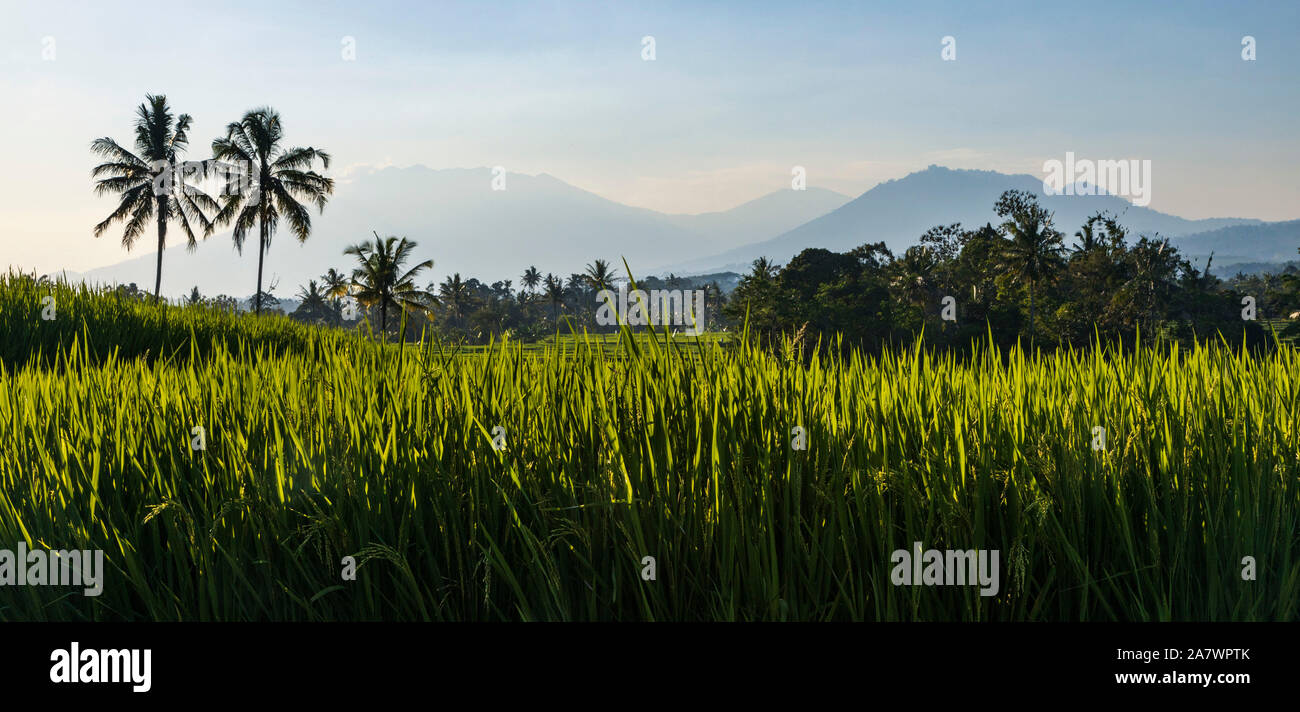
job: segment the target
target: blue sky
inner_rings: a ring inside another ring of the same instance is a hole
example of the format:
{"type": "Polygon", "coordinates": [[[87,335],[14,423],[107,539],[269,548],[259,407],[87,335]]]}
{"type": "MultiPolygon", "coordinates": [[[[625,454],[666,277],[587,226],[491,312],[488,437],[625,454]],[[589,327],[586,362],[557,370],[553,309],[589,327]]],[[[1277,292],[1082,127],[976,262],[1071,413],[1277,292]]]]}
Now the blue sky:
{"type": "Polygon", "coordinates": [[[205,157],[210,140],[248,108],[269,103],[282,112],[291,143],[330,149],[338,178],[369,166],[422,164],[435,168],[503,165],[511,172],[547,173],[613,200],[667,212],[719,211],[789,185],[791,166],[805,166],[809,183],[853,195],[932,163],[1042,175],[1042,163],[1071,151],[1082,157],[1152,160],[1152,208],[1188,217],[1233,216],[1292,219],[1300,186],[1300,46],[1300,2],[1041,3],[589,2],[415,2],[257,3],[236,1],[185,8],[138,5],[109,8],[100,3],[3,3],[0,31],[0,87],[8,106],[0,147],[11,170],[0,172],[0,222],[10,262],[41,270],[89,268],[125,257],[114,239],[89,240],[90,228],[113,207],[90,193],[88,141],[101,135],[128,141],[133,112],[146,92],[166,93],[176,111],[194,115],[192,157],[205,157]],[[956,61],[941,61],[941,37],[956,37],[956,61]],[[1257,60],[1241,60],[1241,37],[1257,41],[1257,60]],[[655,36],[656,61],[641,60],[644,35],[655,36]],[[345,35],[356,40],[356,62],[340,56],[345,35]],[[42,60],[45,38],[54,38],[54,61],[42,60]]]}

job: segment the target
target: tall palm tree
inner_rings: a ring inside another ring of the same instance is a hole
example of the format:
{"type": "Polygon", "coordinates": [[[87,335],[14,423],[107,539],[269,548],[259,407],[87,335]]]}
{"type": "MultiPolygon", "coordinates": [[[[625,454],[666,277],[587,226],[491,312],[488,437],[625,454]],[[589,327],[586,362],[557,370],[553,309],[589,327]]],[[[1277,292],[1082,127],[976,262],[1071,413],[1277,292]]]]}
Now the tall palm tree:
{"type": "Polygon", "coordinates": [[[330,155],[316,148],[282,147],[283,130],[280,115],[268,106],[247,112],[241,120],[227,125],[225,137],[212,142],[213,158],[236,176],[227,182],[226,201],[216,221],[222,225],[234,221],[233,240],[240,253],[245,237],[255,226],[258,231],[258,265],[256,311],[260,315],[264,257],[281,218],[285,219],[294,235],[302,243],[308,238],[311,228],[311,213],[299,200],[313,202],[321,213],[334,187],[333,180],[315,172],[311,167],[318,158],[328,170],[330,155]],[[240,185],[231,193],[236,180],[240,185]]]}
{"type": "Polygon", "coordinates": [[[108,137],[93,140],[91,151],[107,160],[92,170],[92,178],[98,178],[94,188],[96,195],[118,194],[122,197],[117,207],[106,219],[95,226],[94,235],[99,238],[114,222],[123,221],[125,226],[121,240],[123,246],[129,251],[151,219],[155,222],[157,233],[157,255],[154,300],[159,301],[162,263],[168,224],[175,221],[186,234],[190,251],[197,246],[196,227],[202,228],[204,238],[212,233],[213,224],[204,211],[216,214],[221,208],[214,200],[196,187],[186,183],[186,165],[179,159],[188,146],[188,132],[192,119],[187,113],[174,119],[164,95],[146,95],[145,101],[137,109],[134,154],[108,137]]]}
{"type": "Polygon", "coordinates": [[[728,313],[738,320],[743,322],[747,320],[756,327],[766,327],[777,321],[778,281],[779,267],[766,257],[760,257],[752,261],[752,271],[741,277],[731,296],[728,313]]]}
{"type": "Polygon", "coordinates": [[[334,299],[340,298],[348,294],[352,283],[348,276],[334,268],[330,268],[322,277],[321,280],[324,296],[334,299]]]}
{"type": "Polygon", "coordinates": [[[334,311],[326,301],[327,294],[316,280],[309,280],[308,284],[299,288],[296,297],[300,300],[300,304],[291,316],[297,317],[310,322],[330,320],[335,315],[334,311]]]}
{"type": "Polygon", "coordinates": [[[522,282],[530,293],[542,280],[542,276],[535,266],[531,266],[522,274],[522,282]]]}
{"type": "Polygon", "coordinates": [[[1011,240],[1006,256],[1016,274],[1016,278],[1028,283],[1030,298],[1030,329],[1031,343],[1035,334],[1035,299],[1037,287],[1043,282],[1052,278],[1064,263],[1060,253],[1062,249],[1062,234],[1053,228],[1051,213],[1040,206],[1032,194],[1024,191],[1013,190],[1004,192],[995,205],[995,210],[999,217],[1007,218],[1002,227],[1011,240]]]}
{"type": "Polygon", "coordinates": [[[323,295],[328,301],[330,308],[341,321],[342,318],[342,298],[350,295],[352,283],[350,277],[334,268],[329,268],[327,272],[321,277],[323,295]]]}
{"type": "Polygon", "coordinates": [[[617,275],[615,271],[611,270],[607,261],[601,259],[597,259],[592,263],[587,265],[585,275],[586,279],[593,289],[597,290],[612,289],[614,281],[617,275]]]}
{"type": "Polygon", "coordinates": [[[442,285],[438,285],[438,299],[451,315],[451,322],[455,325],[460,325],[465,315],[465,304],[469,304],[469,284],[460,278],[460,273],[458,272],[443,280],[442,285]]]}
{"type": "Polygon", "coordinates": [[[1096,215],[1088,220],[1074,236],[1080,242],[1072,249],[1077,253],[1087,253],[1102,244],[1094,227],[1097,221],[1096,215]]]}
{"type": "Polygon", "coordinates": [[[761,256],[752,262],[752,278],[761,281],[770,281],[775,279],[779,271],[779,267],[775,263],[765,256],[761,256]]]}
{"type": "Polygon", "coordinates": [[[560,302],[564,299],[566,292],[563,281],[549,272],[544,279],[544,290],[546,295],[550,300],[553,306],[554,316],[556,322],[558,323],[558,309],[560,302]]]}
{"type": "Polygon", "coordinates": [[[391,236],[382,239],[375,233],[374,243],[365,242],[346,248],[344,254],[355,256],[361,264],[353,272],[353,295],[363,306],[379,306],[381,317],[381,332],[386,340],[387,314],[390,306],[401,310],[426,308],[433,299],[430,293],[415,286],[414,279],[418,273],[433,266],[433,260],[424,260],[405,272],[401,271],[404,263],[409,259],[417,243],[408,239],[391,236]]]}
{"type": "Polygon", "coordinates": [[[457,272],[445,279],[438,289],[440,302],[445,306],[452,319],[453,325],[460,325],[463,320],[465,308],[470,296],[468,285],[457,272]]]}
{"type": "Polygon", "coordinates": [[[302,305],[313,308],[319,308],[325,306],[325,294],[316,280],[309,280],[307,284],[301,287],[296,295],[302,305]]]}

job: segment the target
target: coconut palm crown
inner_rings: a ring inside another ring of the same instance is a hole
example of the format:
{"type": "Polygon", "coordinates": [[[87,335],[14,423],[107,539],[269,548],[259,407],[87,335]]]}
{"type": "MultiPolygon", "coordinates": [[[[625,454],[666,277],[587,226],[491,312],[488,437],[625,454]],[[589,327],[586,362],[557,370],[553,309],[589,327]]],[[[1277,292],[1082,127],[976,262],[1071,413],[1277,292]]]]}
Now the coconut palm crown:
{"type": "Polygon", "coordinates": [[[99,238],[116,222],[125,222],[121,243],[129,251],[151,221],[155,224],[157,233],[157,257],[154,299],[159,300],[163,257],[169,223],[177,223],[187,237],[189,250],[195,249],[200,233],[205,237],[212,233],[213,223],[204,212],[215,214],[221,209],[217,202],[197,187],[186,182],[186,177],[199,177],[205,169],[201,162],[184,162],[181,158],[188,145],[188,133],[192,120],[187,113],[174,118],[165,96],[149,94],[138,108],[135,124],[135,152],[130,151],[109,137],[93,140],[91,151],[106,160],[91,171],[96,195],[115,194],[121,196],[117,208],[94,228],[94,235],[99,238]]]}

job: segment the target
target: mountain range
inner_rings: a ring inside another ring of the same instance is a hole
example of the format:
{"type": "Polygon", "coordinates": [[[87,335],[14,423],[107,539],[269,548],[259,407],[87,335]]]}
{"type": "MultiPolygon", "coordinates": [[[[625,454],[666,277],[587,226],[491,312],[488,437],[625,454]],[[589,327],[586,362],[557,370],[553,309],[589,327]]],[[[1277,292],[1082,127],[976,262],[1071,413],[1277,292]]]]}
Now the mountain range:
{"type": "Polygon", "coordinates": [[[1255,263],[1268,263],[1277,264],[1297,260],[1300,243],[1300,220],[1278,222],[1234,225],[1182,237],[1174,241],[1182,252],[1194,258],[1201,258],[1213,255],[1212,271],[1221,275],[1233,272],[1232,267],[1238,265],[1244,266],[1255,263]]]}
{"type": "MultiPolygon", "coordinates": [[[[850,198],[826,189],[778,191],[723,212],[689,215],[673,215],[619,204],[546,175],[505,174],[504,190],[492,190],[493,176],[489,168],[437,170],[418,166],[375,170],[340,182],[323,213],[312,212],[313,232],[304,244],[283,231],[273,237],[266,257],[265,284],[277,284],[276,296],[287,296],[331,267],[350,272],[354,258],[342,255],[346,246],[374,238],[373,233],[408,237],[418,243],[414,259],[434,259],[434,270],[420,275],[420,284],[455,273],[489,282],[510,278],[519,287],[519,277],[529,265],[565,278],[599,257],[608,260],[622,274],[624,258],[636,274],[649,274],[656,268],[697,254],[735,248],[748,239],[772,237],[838,207],[850,198]]],[[[256,281],[256,235],[238,254],[227,231],[208,237],[191,253],[182,243],[167,247],[163,261],[163,292],[170,297],[183,296],[195,285],[204,294],[252,295],[256,281]]],[[[156,253],[150,253],[68,277],[96,283],[135,283],[153,288],[156,253]]]]}
{"type": "MultiPolygon", "coordinates": [[[[933,226],[959,223],[971,228],[990,223],[996,226],[1002,221],[994,214],[994,203],[1005,190],[1016,189],[1036,194],[1041,204],[1054,213],[1054,227],[1067,235],[1067,243],[1090,215],[1106,210],[1118,216],[1131,235],[1154,234],[1174,238],[1234,227],[1260,225],[1260,220],[1240,218],[1218,218],[1190,220],[1134,205],[1115,195],[1044,195],[1042,179],[1022,174],[1013,176],[992,171],[958,170],[932,166],[903,178],[882,183],[835,210],[774,237],[708,256],[668,265],[668,269],[688,273],[700,270],[724,270],[747,271],[751,260],[761,255],[782,263],[809,246],[843,252],[865,243],[884,242],[896,254],[919,241],[920,236],[933,226]]],[[[1253,244],[1234,245],[1235,249],[1254,255],[1253,244]]],[[[1196,243],[1199,248],[1211,243],[1203,240],[1196,243]]]]}
{"type": "MultiPolygon", "coordinates": [[[[1055,227],[1070,237],[1094,212],[1111,211],[1131,233],[1165,236],[1193,259],[1215,254],[1215,272],[1234,262],[1279,262],[1294,258],[1300,241],[1300,220],[1271,223],[1245,218],[1187,219],[1134,205],[1114,195],[1044,195],[1039,177],[933,167],[876,186],[855,198],[820,188],[779,190],[726,211],[692,215],[674,215],[620,204],[546,175],[505,174],[505,190],[493,190],[490,168],[437,170],[415,166],[372,170],[342,179],[323,214],[313,213],[314,229],[309,241],[299,244],[287,232],[275,235],[266,259],[266,284],[276,284],[275,294],[284,298],[331,267],[350,270],[352,259],[341,254],[345,247],[378,235],[406,236],[418,243],[415,259],[433,258],[436,266],[420,280],[439,281],[454,272],[488,282],[510,278],[519,287],[519,275],[530,266],[565,277],[597,258],[609,259],[621,274],[625,259],[635,275],[748,271],[751,260],[763,255],[781,264],[808,246],[844,251],[864,243],[883,241],[898,254],[932,226],[959,222],[969,227],[999,222],[992,207],[1003,191],[1014,188],[1034,193],[1055,216],[1055,227]]],[[[163,290],[167,296],[180,297],[196,285],[203,294],[252,295],[256,277],[256,249],[251,241],[239,256],[226,232],[211,236],[191,253],[182,245],[170,246],[164,255],[163,290]]],[[[97,283],[135,283],[152,288],[155,258],[152,253],[69,277],[97,283]]]]}

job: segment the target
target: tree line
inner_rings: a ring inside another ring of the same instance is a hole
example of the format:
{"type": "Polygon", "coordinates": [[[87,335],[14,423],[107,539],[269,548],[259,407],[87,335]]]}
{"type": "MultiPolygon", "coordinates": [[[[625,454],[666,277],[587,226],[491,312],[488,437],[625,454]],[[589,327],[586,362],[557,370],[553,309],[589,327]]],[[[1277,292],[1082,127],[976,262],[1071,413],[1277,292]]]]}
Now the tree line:
{"type": "Polygon", "coordinates": [[[1045,347],[1087,347],[1100,341],[1119,342],[1231,338],[1258,346],[1271,342],[1273,326],[1284,319],[1279,338],[1300,336],[1300,273],[1293,268],[1269,278],[1238,276],[1226,282],[1208,273],[1213,256],[1201,271],[1163,237],[1142,235],[1133,240],[1116,215],[1094,213],[1074,234],[1071,243],[1031,192],[1007,191],[995,202],[994,211],[1002,222],[969,229],[957,224],[932,227],[900,255],[893,254],[883,242],[867,243],[842,254],[819,248],[806,249],[782,267],[759,258],[729,297],[724,313],[734,324],[747,318],[750,330],[760,339],[795,333],[808,340],[839,335],[846,343],[873,348],[911,342],[923,331],[927,345],[963,349],[989,337],[1006,347],[1019,341],[1045,347]]]}
{"type": "MultiPolygon", "coordinates": [[[[438,282],[417,285],[417,275],[433,265],[431,259],[409,268],[405,266],[415,242],[404,238],[375,236],[374,242],[345,250],[358,261],[350,270],[333,268],[299,288],[295,296],[299,304],[286,316],[299,322],[332,327],[366,327],[386,337],[413,340],[427,334],[476,345],[507,335],[518,340],[537,341],[561,332],[614,333],[618,328],[597,323],[598,292],[605,289],[616,290],[626,281],[605,259],[596,259],[579,272],[563,277],[550,273],[544,275],[533,265],[523,271],[517,290],[513,279],[488,283],[455,273],[438,282]]],[[[635,287],[646,290],[703,290],[706,325],[712,331],[731,328],[722,313],[726,297],[716,280],[671,276],[636,279],[635,287]]],[[[240,307],[239,301],[229,296],[204,297],[195,286],[185,304],[214,306],[236,312],[240,307]]],[[[277,313],[280,299],[266,292],[261,302],[277,313]]]]}
{"type": "MultiPolygon", "coordinates": [[[[1280,275],[1219,279],[1195,266],[1159,234],[1131,239],[1116,215],[1095,213],[1074,233],[1072,245],[1031,193],[1007,190],[992,206],[1001,223],[969,229],[957,224],[934,226],[898,256],[882,242],[866,243],[845,253],[809,247],[782,266],[760,257],[729,295],[714,281],[671,276],[636,280],[641,289],[703,289],[706,329],[735,332],[745,326],[754,337],[775,342],[785,333],[873,349],[910,342],[921,334],[932,346],[962,348],[989,336],[1004,346],[1023,340],[1046,347],[1087,346],[1098,340],[1232,338],[1261,346],[1270,340],[1269,326],[1283,320],[1282,338],[1300,336],[1300,272],[1293,268],[1280,275]]],[[[211,158],[186,162],[191,116],[174,117],[164,95],[148,95],[136,111],[134,152],[107,137],[94,140],[90,149],[105,160],[91,171],[96,194],[118,194],[118,207],[93,229],[96,237],[122,222],[122,245],[129,250],[152,224],[159,245],[153,299],[160,298],[163,253],[170,225],[182,230],[190,250],[220,227],[230,226],[237,250],[255,233],[258,253],[254,312],[279,302],[262,283],[266,251],[282,224],[301,242],[312,233],[311,206],[322,212],[334,188],[333,180],[313,170],[318,161],[327,170],[331,156],[318,148],[285,146],[282,117],[269,106],[248,111],[211,142],[211,158]],[[200,186],[214,180],[220,192],[211,196],[200,186]]],[[[343,253],[356,259],[350,269],[332,269],[300,288],[293,319],[338,327],[364,322],[384,336],[407,338],[429,331],[477,343],[505,334],[532,341],[562,330],[615,331],[596,323],[596,293],[628,280],[600,258],[566,277],[526,268],[517,291],[511,279],[486,283],[454,273],[439,284],[418,285],[418,275],[434,266],[431,259],[407,267],[417,242],[376,233],[373,240],[348,247],[343,253]]],[[[239,303],[227,295],[205,300],[195,287],[188,301],[237,310],[239,303]]]]}

